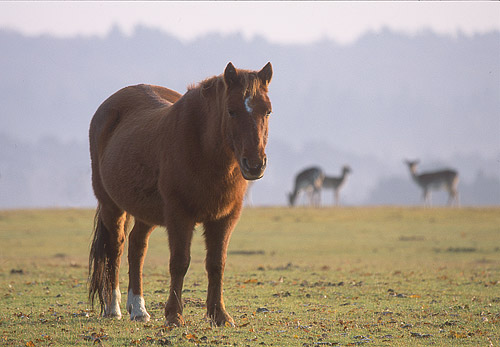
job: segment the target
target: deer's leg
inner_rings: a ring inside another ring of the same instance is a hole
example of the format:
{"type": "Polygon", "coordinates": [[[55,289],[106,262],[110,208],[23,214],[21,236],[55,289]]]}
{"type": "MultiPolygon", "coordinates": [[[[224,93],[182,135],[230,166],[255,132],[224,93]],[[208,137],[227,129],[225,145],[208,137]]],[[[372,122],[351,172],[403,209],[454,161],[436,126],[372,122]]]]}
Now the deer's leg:
{"type": "Polygon", "coordinates": [[[429,193],[427,189],[423,189],[423,196],[424,206],[426,207],[430,207],[430,200],[429,193]]]}
{"type": "Polygon", "coordinates": [[[453,204],[454,199],[455,201],[455,197],[452,190],[450,189],[448,189],[448,201],[447,205],[450,206],[454,205],[453,204]]]}
{"type": "MultiPolygon", "coordinates": [[[[304,192],[305,194],[303,195],[307,195],[307,197],[309,200],[309,204],[310,206],[314,206],[314,193],[313,191],[308,189],[308,190],[304,192]]],[[[303,197],[302,199],[304,202],[304,204],[307,204],[306,200],[303,197]]]]}
{"type": "Polygon", "coordinates": [[[145,257],[147,252],[149,236],[155,227],[136,220],[134,227],[129,236],[128,258],[129,264],[129,282],[127,302],[127,311],[129,312],[131,320],[141,321],[145,322],[149,321],[150,316],[146,310],[143,296],[142,275],[142,271],[145,257]]]}
{"type": "Polygon", "coordinates": [[[317,200],[316,189],[313,187],[312,189],[308,191],[310,203],[310,206],[315,207],[317,207],[317,200]]]}
{"type": "Polygon", "coordinates": [[[315,192],[316,197],[316,201],[315,205],[316,207],[320,207],[321,203],[321,190],[317,188],[316,188],[314,192],[315,192]]]}
{"type": "Polygon", "coordinates": [[[168,214],[166,223],[169,241],[170,255],[170,262],[169,267],[171,280],[169,297],[165,307],[165,315],[167,324],[172,325],[180,326],[184,325],[184,320],[182,316],[183,309],[182,292],[184,278],[190,263],[190,249],[195,222],[190,219],[183,216],[179,213],[174,213],[168,214]]]}
{"type": "Polygon", "coordinates": [[[454,189],[454,194],[455,206],[460,207],[460,198],[458,190],[454,189]]]}
{"type": "Polygon", "coordinates": [[[239,212],[220,220],[204,223],[205,233],[204,233],[207,252],[206,257],[206,268],[208,276],[207,311],[207,315],[211,323],[218,326],[227,325],[234,326],[234,320],[226,311],[223,298],[223,277],[226,260],[227,249],[232,231],[239,217],[239,212]]]}
{"type": "Polygon", "coordinates": [[[452,206],[454,205],[458,207],[459,205],[458,192],[454,189],[450,191],[449,195],[449,199],[448,203],[451,207],[452,206]]]}

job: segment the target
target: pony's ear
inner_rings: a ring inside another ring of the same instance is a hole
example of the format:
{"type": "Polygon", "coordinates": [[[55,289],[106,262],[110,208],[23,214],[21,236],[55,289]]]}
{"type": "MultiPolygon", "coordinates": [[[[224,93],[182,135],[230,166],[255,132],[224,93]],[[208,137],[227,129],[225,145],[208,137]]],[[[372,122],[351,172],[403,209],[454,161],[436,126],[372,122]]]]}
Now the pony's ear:
{"type": "Polygon", "coordinates": [[[271,81],[273,72],[271,63],[269,62],[258,72],[258,76],[259,78],[262,82],[264,84],[267,86],[271,81]]]}
{"type": "Polygon", "coordinates": [[[234,84],[238,81],[238,74],[234,66],[231,62],[229,62],[225,69],[224,74],[224,80],[226,84],[228,87],[234,84]]]}

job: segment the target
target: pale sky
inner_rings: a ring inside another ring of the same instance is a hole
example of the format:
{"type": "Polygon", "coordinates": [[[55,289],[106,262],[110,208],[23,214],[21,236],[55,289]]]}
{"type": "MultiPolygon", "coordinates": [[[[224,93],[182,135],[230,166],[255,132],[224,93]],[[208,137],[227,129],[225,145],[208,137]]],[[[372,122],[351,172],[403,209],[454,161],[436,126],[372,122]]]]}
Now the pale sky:
{"type": "Polygon", "coordinates": [[[14,29],[29,35],[51,34],[62,37],[81,35],[106,35],[114,24],[118,25],[125,33],[131,33],[134,27],[139,24],[160,29],[186,41],[214,32],[225,34],[240,33],[249,38],[260,35],[275,43],[304,43],[329,38],[342,44],[351,43],[366,31],[371,30],[377,31],[385,27],[407,33],[417,33],[422,30],[431,29],[438,33],[454,35],[460,32],[467,35],[500,29],[500,2],[495,1],[461,2],[319,2],[289,2],[285,1],[269,2],[157,2],[20,2],[0,2],[0,28],[14,29]]]}

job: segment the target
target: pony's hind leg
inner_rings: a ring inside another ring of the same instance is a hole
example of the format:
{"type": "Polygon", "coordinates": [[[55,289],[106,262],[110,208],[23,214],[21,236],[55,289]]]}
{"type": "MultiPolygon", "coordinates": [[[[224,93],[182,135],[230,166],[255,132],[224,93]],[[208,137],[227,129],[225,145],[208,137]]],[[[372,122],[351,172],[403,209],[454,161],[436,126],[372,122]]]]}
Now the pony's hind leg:
{"type": "Polygon", "coordinates": [[[89,297],[93,305],[96,294],[99,299],[103,316],[121,318],[121,314],[120,305],[121,295],[119,287],[119,271],[120,263],[126,237],[127,214],[114,205],[109,205],[105,206],[100,204],[97,210],[94,235],[89,258],[89,270],[90,276],[89,297]]]}
{"type": "Polygon", "coordinates": [[[134,227],[129,236],[128,261],[129,259],[129,282],[127,304],[127,311],[129,312],[131,320],[141,321],[145,322],[149,321],[150,316],[146,310],[143,296],[142,273],[143,265],[148,246],[148,240],[151,233],[155,227],[146,224],[138,220],[136,220],[134,227]]]}

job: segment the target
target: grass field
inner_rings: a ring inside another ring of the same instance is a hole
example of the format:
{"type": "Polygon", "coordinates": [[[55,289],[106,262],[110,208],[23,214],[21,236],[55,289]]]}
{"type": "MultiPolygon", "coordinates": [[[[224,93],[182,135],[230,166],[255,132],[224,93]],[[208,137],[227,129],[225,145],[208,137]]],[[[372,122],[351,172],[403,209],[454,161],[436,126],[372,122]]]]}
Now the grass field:
{"type": "MultiPolygon", "coordinates": [[[[204,269],[204,249],[201,232],[197,232],[193,242],[191,266],[185,282],[185,327],[171,329],[164,326],[163,305],[168,293],[168,250],[166,233],[161,228],[153,233],[144,272],[146,306],[153,319],[147,323],[130,322],[126,316],[120,321],[100,318],[98,311],[91,311],[87,301],[87,261],[94,211],[84,210],[50,210],[0,211],[0,345],[25,346],[73,345],[138,346],[162,345],[185,346],[349,346],[357,345],[378,346],[500,346],[500,208],[425,209],[415,208],[381,207],[325,209],[254,208],[245,210],[231,240],[225,276],[225,298],[227,309],[236,321],[236,328],[211,328],[204,317],[207,280],[204,269]]],[[[121,285],[123,297],[128,286],[126,253],[122,262],[121,285]]]]}

